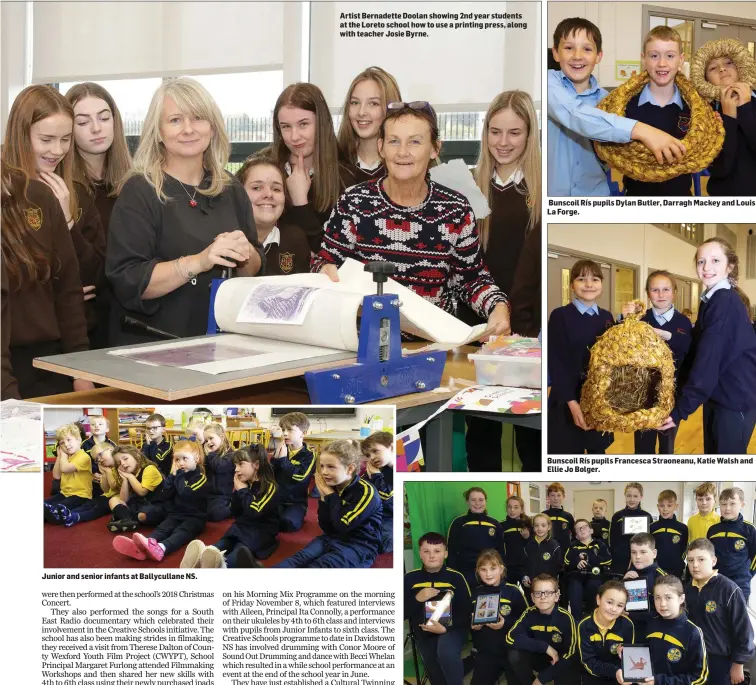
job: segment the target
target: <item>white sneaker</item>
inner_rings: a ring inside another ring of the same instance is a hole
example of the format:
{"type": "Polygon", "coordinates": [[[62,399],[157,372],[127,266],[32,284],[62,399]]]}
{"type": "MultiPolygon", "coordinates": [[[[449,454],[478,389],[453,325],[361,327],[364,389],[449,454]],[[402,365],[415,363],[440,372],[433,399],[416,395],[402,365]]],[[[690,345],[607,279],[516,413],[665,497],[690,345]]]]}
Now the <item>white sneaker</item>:
{"type": "Polygon", "coordinates": [[[206,548],[206,546],[200,539],[195,539],[189,543],[186,550],[183,558],[180,564],[180,568],[196,568],[200,566],[200,560],[202,555],[206,548]]]}
{"type": "Polygon", "coordinates": [[[199,562],[199,568],[226,568],[225,553],[213,546],[207,546],[202,553],[199,562]]]}

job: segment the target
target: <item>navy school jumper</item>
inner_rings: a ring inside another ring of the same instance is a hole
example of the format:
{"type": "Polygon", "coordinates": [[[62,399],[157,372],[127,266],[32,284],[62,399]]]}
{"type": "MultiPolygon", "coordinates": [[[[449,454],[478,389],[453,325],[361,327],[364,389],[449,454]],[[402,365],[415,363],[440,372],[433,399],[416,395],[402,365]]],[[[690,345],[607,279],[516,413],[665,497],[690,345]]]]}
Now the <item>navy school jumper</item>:
{"type": "Polygon", "coordinates": [[[648,600],[649,608],[645,610],[638,610],[628,611],[629,616],[633,621],[639,641],[641,641],[649,622],[658,617],[655,607],[653,597],[653,589],[657,579],[668,574],[658,566],[656,562],[649,566],[642,569],[631,567],[639,576],[636,580],[645,580],[648,591],[648,600]]]}
{"type": "Polygon", "coordinates": [[[450,525],[447,537],[448,559],[450,564],[464,574],[469,584],[475,585],[475,569],[478,555],[485,549],[496,549],[504,559],[505,552],[501,525],[498,521],[484,513],[476,514],[469,511],[465,515],[455,518],[450,525]]]}
{"type": "Polygon", "coordinates": [[[573,538],[575,521],[573,515],[565,510],[563,507],[551,507],[542,513],[548,515],[550,519],[552,528],[552,537],[559,543],[564,551],[568,548],[573,538]]]}
{"type": "Polygon", "coordinates": [[[652,666],[655,674],[654,682],[660,685],[703,685],[707,682],[708,670],[706,650],[701,629],[689,620],[684,611],[675,619],[654,618],[649,625],[645,636],[636,635],[636,641],[648,643],[650,649],[652,666]]]}
{"type": "Polygon", "coordinates": [[[756,572],[756,529],[751,522],[745,520],[740,513],[736,520],[721,520],[708,529],[707,537],[714,545],[716,551],[717,563],[716,568],[720,573],[736,583],[742,590],[744,597],[749,600],[751,580],[756,572]]]}
{"type": "Polygon", "coordinates": [[[169,476],[172,467],[173,455],[173,448],[172,443],[163,436],[159,443],[145,441],[142,447],[142,453],[150,460],[156,464],[161,473],[165,476],[169,476]]]}
{"type": "Polygon", "coordinates": [[[380,497],[382,504],[382,535],[379,553],[387,553],[393,551],[393,518],[394,490],[393,486],[394,466],[389,464],[381,468],[378,472],[373,474],[368,477],[370,481],[375,487],[380,497]]]}
{"type": "Polygon", "coordinates": [[[149,536],[162,543],[165,547],[166,554],[173,552],[199,535],[205,527],[207,520],[207,511],[208,483],[207,478],[199,467],[192,471],[179,471],[173,476],[169,476],[164,479],[163,497],[168,515],[149,536]]]}
{"type": "Polygon", "coordinates": [[[591,526],[593,530],[593,535],[594,539],[602,539],[608,546],[609,542],[609,535],[610,521],[605,518],[594,518],[591,519],[591,526]]]}
{"type": "MultiPolygon", "coordinates": [[[[709,168],[710,176],[707,186],[707,193],[711,196],[756,196],[756,97],[752,96],[751,101],[737,107],[737,118],[722,114],[722,119],[725,130],[725,137],[722,149],[709,168]]],[[[712,105],[717,111],[721,111],[721,104],[717,100],[712,105]]]]}
{"type": "Polygon", "coordinates": [[[661,518],[651,524],[650,532],[655,538],[657,554],[656,562],[658,566],[668,573],[680,578],[685,567],[686,561],[686,553],[689,534],[687,525],[677,520],[674,514],[668,519],[661,518]]]}
{"type": "Polygon", "coordinates": [[[557,542],[550,535],[541,541],[539,543],[534,535],[526,541],[525,550],[527,557],[525,569],[525,573],[529,578],[531,582],[531,590],[533,580],[536,576],[545,573],[557,578],[563,566],[564,551],[557,542]]]}
{"type": "Polygon", "coordinates": [[[512,583],[519,582],[523,574],[527,558],[525,551],[525,545],[527,541],[521,534],[523,523],[522,519],[515,519],[508,517],[500,523],[502,530],[505,552],[504,560],[507,571],[507,579],[512,583]]]}
{"type": "Polygon", "coordinates": [[[609,433],[602,434],[592,430],[584,431],[575,425],[567,403],[573,400],[580,402],[580,394],[590,359],[590,349],[599,337],[615,323],[612,314],[601,308],[598,315],[581,314],[573,303],[552,310],[548,324],[548,370],[551,381],[551,389],[548,400],[548,453],[553,454],[581,454],[588,450],[592,452],[603,452],[613,441],[613,435],[609,433]]]}
{"type": "Polygon", "coordinates": [[[315,461],[312,451],[303,443],[302,447],[295,455],[271,460],[280,494],[280,503],[284,505],[297,504],[307,507],[308,490],[315,461]]]}
{"type": "Polygon", "coordinates": [[[635,509],[630,509],[627,507],[614,513],[611,520],[609,532],[609,545],[612,556],[612,572],[624,574],[628,570],[630,562],[630,544],[631,534],[623,534],[623,522],[626,517],[636,517],[641,516],[647,518],[649,530],[653,520],[651,514],[643,510],[640,505],[635,509]]]}
{"type": "Polygon", "coordinates": [[[275,543],[276,537],[279,529],[278,510],[278,486],[274,481],[262,492],[260,481],[256,481],[249,486],[233,492],[230,505],[231,511],[235,518],[234,522],[226,532],[220,542],[215,545],[218,549],[232,551],[237,544],[244,545],[256,556],[259,551],[266,549],[275,543]]]}
{"type": "Polygon", "coordinates": [[[583,668],[582,679],[583,685],[611,685],[617,684],[616,671],[621,668],[621,662],[618,653],[618,646],[622,644],[633,644],[635,640],[635,632],[633,622],[624,615],[620,615],[604,633],[595,621],[595,611],[580,621],[577,627],[580,660],[583,668]]]}

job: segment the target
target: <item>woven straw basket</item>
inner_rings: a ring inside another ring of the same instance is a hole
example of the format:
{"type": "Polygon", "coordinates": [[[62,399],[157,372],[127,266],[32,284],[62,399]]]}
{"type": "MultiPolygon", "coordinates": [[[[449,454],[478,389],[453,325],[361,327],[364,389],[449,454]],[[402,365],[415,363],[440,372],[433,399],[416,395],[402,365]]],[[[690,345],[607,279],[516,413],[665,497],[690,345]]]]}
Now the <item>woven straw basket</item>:
{"type": "MultiPolygon", "coordinates": [[[[634,141],[627,144],[605,143],[596,143],[596,150],[599,158],[624,175],[639,181],[652,182],[662,182],[684,174],[699,172],[708,167],[720,152],[724,141],[724,127],[710,106],[696,91],[684,76],[677,74],[676,83],[683,99],[690,107],[691,117],[689,129],[682,141],[687,149],[682,161],[660,165],[651,151],[642,143],[634,141]]],[[[597,106],[604,111],[624,116],[626,107],[632,97],[640,93],[649,80],[648,72],[642,72],[615,89],[597,106]]]]}
{"type": "Polygon", "coordinates": [[[646,322],[639,321],[645,310],[645,303],[637,299],[634,303],[639,311],[626,317],[622,322],[606,331],[592,346],[587,378],[582,389],[580,405],[588,426],[602,432],[630,432],[658,427],[671,412],[674,406],[675,372],[673,356],[669,347],[646,322]]]}
{"type": "Polygon", "coordinates": [[[738,72],[738,80],[748,85],[753,89],[756,85],[756,63],[753,56],[749,52],[745,45],[734,39],[719,39],[706,43],[698,49],[692,61],[690,70],[691,82],[702,97],[710,101],[720,99],[721,91],[719,87],[707,81],[705,77],[706,69],[710,61],[716,58],[729,57],[733,62],[738,72]]]}

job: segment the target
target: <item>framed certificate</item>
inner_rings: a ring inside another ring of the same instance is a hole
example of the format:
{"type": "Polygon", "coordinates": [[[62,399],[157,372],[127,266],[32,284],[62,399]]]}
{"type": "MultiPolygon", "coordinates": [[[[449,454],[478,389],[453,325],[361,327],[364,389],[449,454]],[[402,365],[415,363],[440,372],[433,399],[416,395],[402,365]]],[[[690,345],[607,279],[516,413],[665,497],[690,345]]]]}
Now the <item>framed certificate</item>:
{"type": "Polygon", "coordinates": [[[479,594],[476,598],[475,606],[472,621],[473,625],[480,625],[499,622],[499,613],[500,593],[479,594]]]}
{"type": "Polygon", "coordinates": [[[432,621],[447,626],[451,624],[452,616],[451,602],[453,597],[453,592],[449,591],[444,594],[440,594],[432,599],[425,602],[425,616],[426,622],[432,621]]]}
{"type": "Polygon", "coordinates": [[[635,579],[623,581],[628,594],[628,600],[626,606],[626,610],[630,612],[635,611],[645,611],[649,609],[649,593],[647,583],[645,579],[635,579]]]}
{"type": "Polygon", "coordinates": [[[632,516],[628,517],[626,516],[623,520],[623,535],[634,535],[640,533],[649,533],[648,518],[644,516],[632,516]]]}
{"type": "Polygon", "coordinates": [[[625,682],[636,683],[644,682],[645,680],[654,676],[650,655],[650,650],[648,646],[640,645],[623,644],[622,655],[622,669],[623,677],[625,682]]]}

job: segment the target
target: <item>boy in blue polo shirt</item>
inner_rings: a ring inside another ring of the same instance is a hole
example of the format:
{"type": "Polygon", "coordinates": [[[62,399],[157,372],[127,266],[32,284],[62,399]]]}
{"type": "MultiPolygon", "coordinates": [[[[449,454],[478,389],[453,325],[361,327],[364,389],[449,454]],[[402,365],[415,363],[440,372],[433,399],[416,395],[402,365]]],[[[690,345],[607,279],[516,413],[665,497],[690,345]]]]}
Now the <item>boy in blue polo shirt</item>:
{"type": "Polygon", "coordinates": [[[640,141],[654,153],[659,163],[681,158],[686,149],[679,141],[664,132],[635,120],[604,112],[595,106],[608,94],[591,74],[603,57],[601,33],[597,26],[584,18],[569,18],[560,22],[555,31],[552,52],[561,69],[548,71],[548,194],[552,196],[608,196],[610,192],[605,172],[594,152],[592,141],[627,143],[634,139],[640,141]]]}
{"type": "MultiPolygon", "coordinates": [[[[649,77],[650,81],[639,94],[630,99],[625,110],[626,115],[657,128],[679,139],[683,138],[687,132],[690,124],[690,109],[683,99],[675,82],[675,78],[683,64],[682,42],[678,33],[672,28],[665,26],[657,26],[650,30],[645,38],[642,56],[643,66],[649,77]]],[[[692,176],[687,173],[666,181],[657,183],[637,181],[628,177],[623,178],[626,195],[641,196],[678,196],[691,195],[692,176]]]]}

